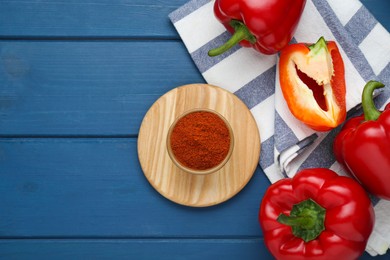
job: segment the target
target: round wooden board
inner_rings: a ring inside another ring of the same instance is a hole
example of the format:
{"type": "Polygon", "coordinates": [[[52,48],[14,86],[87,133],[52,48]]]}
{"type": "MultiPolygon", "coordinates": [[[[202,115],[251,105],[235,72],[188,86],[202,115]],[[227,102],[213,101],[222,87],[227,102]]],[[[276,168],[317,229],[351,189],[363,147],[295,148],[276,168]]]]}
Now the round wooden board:
{"type": "Polygon", "coordinates": [[[243,102],[233,94],[221,88],[205,84],[192,84],[176,88],[168,92],[157,100],[148,111],[143,120],[140,128],[138,142],[138,153],[140,164],[147,179],[154,188],[162,195],[170,200],[183,205],[197,207],[204,207],[218,204],[229,199],[238,193],[250,180],[257,166],[260,155],[260,137],[256,122],[251,113],[243,102]],[[234,138],[234,148],[230,160],[219,171],[206,175],[194,175],[181,170],[174,165],[167,152],[166,140],[169,128],[176,118],[186,111],[196,108],[208,108],[216,111],[226,118],[233,130],[234,138]]]}

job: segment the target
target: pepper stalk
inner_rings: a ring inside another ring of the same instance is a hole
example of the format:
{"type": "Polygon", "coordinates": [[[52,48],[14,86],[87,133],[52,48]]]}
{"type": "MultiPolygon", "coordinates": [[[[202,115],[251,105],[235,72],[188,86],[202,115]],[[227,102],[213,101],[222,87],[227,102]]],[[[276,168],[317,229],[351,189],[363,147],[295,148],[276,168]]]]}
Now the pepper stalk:
{"type": "Polygon", "coordinates": [[[378,119],[381,114],[381,113],[376,107],[374,103],[373,97],[373,93],[375,89],[382,88],[385,86],[383,83],[376,81],[370,80],[372,81],[368,81],[363,90],[362,97],[362,104],[364,115],[365,121],[376,120],[378,119]]]}
{"type": "Polygon", "coordinates": [[[217,56],[227,51],[237,44],[243,40],[246,40],[253,44],[256,43],[256,38],[250,32],[247,27],[243,22],[236,20],[231,20],[229,24],[235,31],[231,38],[225,43],[217,48],[213,49],[208,52],[208,55],[212,57],[217,56]]]}
{"type": "Polygon", "coordinates": [[[326,210],[313,200],[309,199],[294,205],[293,206],[289,216],[282,214],[277,218],[278,222],[286,225],[291,226],[293,235],[297,237],[301,238],[306,242],[313,240],[318,237],[325,228],[324,223],[326,210]]]}

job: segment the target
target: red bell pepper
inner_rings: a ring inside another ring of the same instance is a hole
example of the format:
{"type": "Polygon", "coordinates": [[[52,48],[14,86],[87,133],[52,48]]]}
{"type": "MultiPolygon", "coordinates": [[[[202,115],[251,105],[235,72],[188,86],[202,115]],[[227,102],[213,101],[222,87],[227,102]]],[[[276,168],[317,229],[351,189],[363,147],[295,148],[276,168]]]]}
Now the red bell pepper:
{"type": "Polygon", "coordinates": [[[370,200],[364,189],[354,179],[343,176],[339,176],[331,170],[323,168],[314,168],[301,171],[292,178],[283,179],[271,185],[267,190],[262,201],[259,214],[259,220],[264,236],[264,241],[268,249],[276,259],[300,260],[305,259],[321,260],[338,259],[348,260],[358,258],[364,251],[374,225],[374,211],[370,200]]]}
{"type": "Polygon", "coordinates": [[[341,163],[370,193],[384,199],[390,200],[390,103],[386,105],[385,109],[382,113],[376,108],[373,99],[373,90],[384,87],[382,83],[375,81],[370,81],[365,85],[362,95],[362,99],[363,115],[349,119],[334,140],[334,151],[337,161],[341,163]]]}
{"type": "Polygon", "coordinates": [[[283,49],[280,56],[279,65],[279,76],[281,89],[284,97],[291,112],[296,118],[315,130],[320,131],[327,131],[341,124],[346,119],[346,92],[344,64],[338,48],[335,42],[331,41],[326,42],[322,36],[315,44],[309,46],[303,43],[292,44],[283,49]]]}
{"type": "Polygon", "coordinates": [[[260,52],[266,54],[272,54],[276,53],[288,44],[292,38],[299,21],[305,5],[306,0],[296,0],[292,1],[284,0],[263,0],[259,1],[247,0],[216,0],[214,6],[214,13],[217,19],[225,26],[227,30],[233,34],[232,38],[225,44],[209,52],[209,56],[216,56],[221,54],[229,49],[238,43],[245,47],[251,47],[260,52]]]}

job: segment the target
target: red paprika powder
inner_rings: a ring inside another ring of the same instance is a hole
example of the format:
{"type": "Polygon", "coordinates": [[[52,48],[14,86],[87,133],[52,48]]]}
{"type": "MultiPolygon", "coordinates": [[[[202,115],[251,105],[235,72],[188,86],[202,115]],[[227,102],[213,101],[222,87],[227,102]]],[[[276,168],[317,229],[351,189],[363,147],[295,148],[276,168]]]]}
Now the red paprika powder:
{"type": "Polygon", "coordinates": [[[205,170],[210,169],[220,164],[225,159],[229,152],[231,141],[229,129],[225,122],[215,113],[206,111],[196,111],[185,115],[177,121],[173,128],[170,138],[170,144],[172,152],[176,159],[181,164],[188,168],[195,170],[205,170]]]}

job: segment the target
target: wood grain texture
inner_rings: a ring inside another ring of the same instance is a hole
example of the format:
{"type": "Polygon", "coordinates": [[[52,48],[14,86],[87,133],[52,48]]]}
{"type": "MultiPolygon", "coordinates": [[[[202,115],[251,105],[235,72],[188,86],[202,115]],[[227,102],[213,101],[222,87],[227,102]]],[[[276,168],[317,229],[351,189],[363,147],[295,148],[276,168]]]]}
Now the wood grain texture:
{"type": "Polygon", "coordinates": [[[136,136],[143,117],[151,105],[164,93],[178,86],[191,83],[203,83],[204,81],[181,42],[169,41],[128,41],[118,42],[100,41],[72,42],[40,41],[36,42],[0,41],[0,135],[92,135],[96,136],[117,135],[136,136]]]}
{"type": "Polygon", "coordinates": [[[147,238],[171,237],[176,238],[184,237],[203,238],[213,237],[220,238],[261,237],[261,231],[257,219],[257,214],[262,197],[269,182],[259,167],[250,181],[240,193],[224,203],[212,207],[204,208],[183,207],[164,198],[149,184],[140,167],[137,155],[137,138],[2,138],[0,144],[0,237],[19,238],[43,237],[68,238],[86,237],[91,238],[130,237],[147,238]]]}
{"type": "MultiPolygon", "coordinates": [[[[274,259],[263,245],[264,241],[260,238],[239,238],[233,239],[225,238],[205,239],[199,238],[191,239],[187,238],[143,239],[114,239],[30,239],[16,240],[8,239],[0,240],[0,258],[8,259],[29,260],[33,255],[35,259],[46,260],[59,259],[57,260],[80,259],[112,259],[119,260],[123,259],[162,260],[180,260],[184,259],[193,260],[237,259],[254,260],[269,260],[274,259]]],[[[388,255],[379,256],[372,258],[365,252],[359,260],[371,259],[380,260],[389,260],[388,255]]]]}
{"type": "Polygon", "coordinates": [[[234,95],[223,89],[205,84],[192,84],[173,89],[159,98],[147,112],[140,128],[138,143],[138,155],[144,174],[153,187],[165,197],[177,203],[188,206],[202,207],[216,205],[229,199],[238,193],[248,182],[254,173],[260,157],[260,138],[256,122],[245,104],[234,95]],[[169,155],[166,147],[168,131],[175,119],[187,111],[200,108],[212,109],[222,115],[229,123],[233,131],[234,139],[234,146],[232,154],[228,162],[219,170],[213,173],[205,175],[197,175],[188,173],[175,166],[169,155]]]}
{"type": "Polygon", "coordinates": [[[2,0],[0,3],[1,14],[0,19],[0,35],[4,37],[84,37],[90,37],[107,38],[118,37],[141,38],[145,37],[150,38],[178,38],[175,30],[168,19],[168,14],[187,2],[187,0],[117,0],[113,1],[109,0],[52,0],[40,1],[10,0],[2,0]]]}
{"type": "MultiPolygon", "coordinates": [[[[168,17],[169,13],[188,1],[186,0],[60,0],[0,0],[0,136],[17,136],[21,138],[0,138],[0,259],[223,259],[271,259],[265,248],[257,219],[259,205],[269,182],[259,167],[250,181],[240,193],[224,203],[208,208],[183,207],[163,198],[149,185],[140,167],[137,155],[137,135],[141,121],[149,107],[164,93],[177,86],[192,83],[204,83],[168,17]]],[[[386,28],[390,31],[389,0],[362,0],[362,2],[386,28]]],[[[373,259],[366,252],[361,259],[373,259]]],[[[389,259],[387,255],[375,259],[389,259]]]]}
{"type": "MultiPolygon", "coordinates": [[[[168,14],[187,2],[187,0],[117,0],[113,1],[109,0],[76,0],[70,1],[62,0],[31,1],[21,0],[1,0],[0,5],[1,14],[0,17],[0,37],[18,37],[22,38],[41,37],[47,37],[51,38],[62,37],[75,38],[79,37],[114,38],[146,38],[179,39],[178,35],[168,18],[168,14]]],[[[386,0],[360,0],[386,28],[390,28],[390,22],[388,18],[388,13],[390,9],[390,1],[386,0]]]]}
{"type": "Polygon", "coordinates": [[[0,241],[0,258],[5,259],[32,259],[31,256],[35,259],[45,260],[48,259],[64,260],[75,259],[113,259],[118,260],[122,259],[161,260],[180,260],[184,259],[188,260],[229,259],[243,259],[247,260],[256,259],[269,260],[273,259],[266,249],[262,239],[254,238],[232,239],[201,239],[203,238],[191,239],[182,239],[98,239],[94,240],[88,239],[55,239],[49,240],[45,239],[41,240],[28,239],[24,240],[8,240],[0,241]]]}
{"type": "MultiPolygon", "coordinates": [[[[123,259],[162,260],[200,260],[230,259],[235,260],[241,259],[250,260],[270,260],[274,259],[265,247],[263,239],[258,238],[222,239],[205,239],[199,238],[191,239],[187,238],[167,239],[117,239],[32,239],[14,240],[10,239],[0,240],[0,258],[9,259],[27,260],[32,259],[32,255],[37,259],[43,260],[95,259],[112,259],[119,260],[123,259]]],[[[366,260],[370,259],[381,260],[389,260],[388,255],[378,256],[374,258],[365,253],[358,260],[366,260]]]]}

